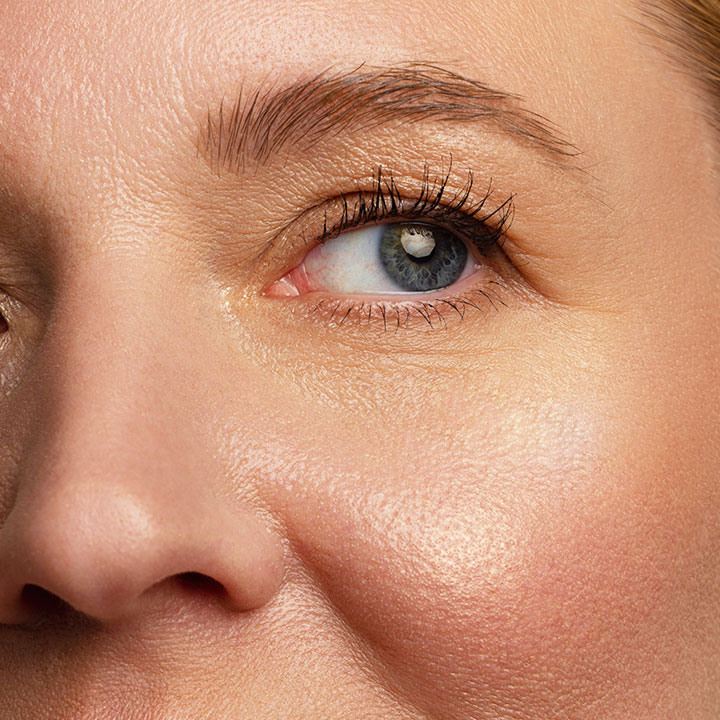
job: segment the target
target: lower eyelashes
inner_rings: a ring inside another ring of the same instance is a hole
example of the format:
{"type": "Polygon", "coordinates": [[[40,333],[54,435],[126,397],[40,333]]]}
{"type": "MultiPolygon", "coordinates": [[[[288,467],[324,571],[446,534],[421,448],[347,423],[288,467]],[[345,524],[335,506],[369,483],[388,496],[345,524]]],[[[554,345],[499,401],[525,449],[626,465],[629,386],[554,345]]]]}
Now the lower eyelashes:
{"type": "Polygon", "coordinates": [[[465,287],[455,295],[430,294],[407,298],[400,301],[387,299],[362,299],[358,297],[339,298],[326,295],[308,306],[308,315],[331,325],[342,326],[359,326],[393,332],[412,328],[425,329],[446,329],[451,322],[461,322],[471,313],[495,312],[508,305],[503,299],[506,284],[497,280],[491,280],[484,283],[480,280],[465,287]]]}

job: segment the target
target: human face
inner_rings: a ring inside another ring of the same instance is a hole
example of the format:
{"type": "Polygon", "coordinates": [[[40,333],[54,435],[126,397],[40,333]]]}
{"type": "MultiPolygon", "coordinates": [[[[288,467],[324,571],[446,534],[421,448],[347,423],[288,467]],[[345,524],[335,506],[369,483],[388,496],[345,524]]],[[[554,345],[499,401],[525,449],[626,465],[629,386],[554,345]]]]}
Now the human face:
{"type": "Polygon", "coordinates": [[[639,28],[632,3],[517,0],[462,2],[237,1],[43,2],[4,1],[0,7],[0,304],[0,646],[1,718],[373,718],[392,719],[716,718],[720,712],[719,445],[720,218],[711,164],[713,141],[687,79],[675,74],[639,28]],[[406,219],[441,226],[465,245],[505,217],[505,234],[486,252],[470,247],[469,275],[423,296],[330,287],[301,275],[324,230],[334,249],[346,202],[356,222],[373,225],[406,219]],[[378,196],[398,206],[377,218],[378,196]],[[290,88],[264,116],[259,109],[290,88]]]}

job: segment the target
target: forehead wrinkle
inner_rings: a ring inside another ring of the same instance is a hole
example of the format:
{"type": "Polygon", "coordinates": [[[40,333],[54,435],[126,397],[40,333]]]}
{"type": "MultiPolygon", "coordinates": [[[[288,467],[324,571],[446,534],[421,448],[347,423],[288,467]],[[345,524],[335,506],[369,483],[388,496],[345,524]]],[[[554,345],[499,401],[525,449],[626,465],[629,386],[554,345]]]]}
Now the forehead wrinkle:
{"type": "Polygon", "coordinates": [[[206,126],[200,132],[198,148],[214,170],[227,169],[238,173],[251,162],[262,164],[285,151],[300,153],[305,152],[324,140],[352,131],[367,130],[393,122],[443,122],[480,123],[494,127],[533,147],[559,165],[566,165],[580,153],[577,147],[562,136],[552,122],[524,107],[520,96],[490,86],[434,64],[424,63],[409,63],[386,67],[361,66],[347,73],[327,69],[308,79],[299,79],[279,91],[273,86],[251,92],[242,90],[228,114],[223,101],[215,115],[208,110],[206,126]]]}

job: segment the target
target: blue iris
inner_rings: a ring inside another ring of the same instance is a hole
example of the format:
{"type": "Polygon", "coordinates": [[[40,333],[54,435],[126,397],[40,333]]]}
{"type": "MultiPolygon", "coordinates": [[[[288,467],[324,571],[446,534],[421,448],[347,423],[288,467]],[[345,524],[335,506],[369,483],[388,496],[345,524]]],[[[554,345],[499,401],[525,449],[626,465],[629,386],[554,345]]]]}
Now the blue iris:
{"type": "Polygon", "coordinates": [[[467,263],[468,251],[466,244],[447,230],[437,226],[421,225],[406,223],[393,223],[385,227],[379,246],[380,260],[383,267],[392,280],[404,290],[416,292],[428,292],[449,286],[460,277],[467,263]],[[430,231],[434,244],[432,252],[424,257],[417,257],[408,253],[402,243],[403,234],[422,232],[426,237],[430,231]]]}

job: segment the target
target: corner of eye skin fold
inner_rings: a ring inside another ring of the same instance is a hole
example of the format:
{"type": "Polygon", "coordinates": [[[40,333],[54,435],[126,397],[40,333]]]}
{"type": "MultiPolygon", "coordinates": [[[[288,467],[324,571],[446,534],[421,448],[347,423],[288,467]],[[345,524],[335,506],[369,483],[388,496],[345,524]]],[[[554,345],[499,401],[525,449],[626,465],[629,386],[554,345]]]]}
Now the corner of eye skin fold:
{"type": "MultiPolygon", "coordinates": [[[[532,307],[573,311],[587,311],[613,315],[624,315],[629,309],[617,306],[617,301],[609,287],[606,291],[602,282],[583,282],[583,276],[576,271],[573,256],[569,253],[544,253],[534,249],[529,250],[508,238],[502,246],[507,249],[513,268],[512,276],[506,281],[515,295],[525,303],[532,307]],[[616,306],[610,307],[610,301],[616,306]]],[[[578,258],[582,251],[577,250],[578,258]]]]}
{"type": "Polygon", "coordinates": [[[299,290],[289,277],[286,275],[274,282],[261,293],[263,297],[295,297],[300,295],[299,290]]]}

